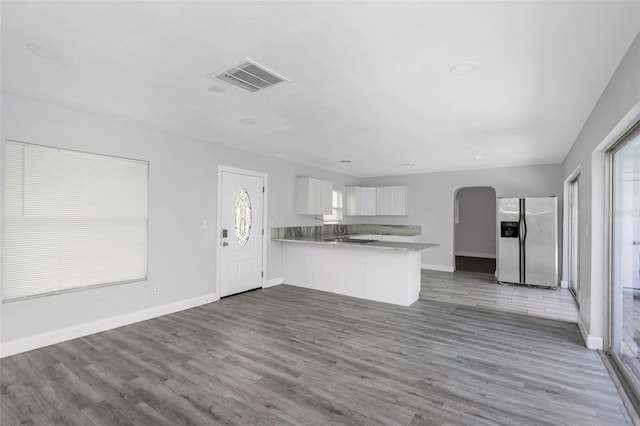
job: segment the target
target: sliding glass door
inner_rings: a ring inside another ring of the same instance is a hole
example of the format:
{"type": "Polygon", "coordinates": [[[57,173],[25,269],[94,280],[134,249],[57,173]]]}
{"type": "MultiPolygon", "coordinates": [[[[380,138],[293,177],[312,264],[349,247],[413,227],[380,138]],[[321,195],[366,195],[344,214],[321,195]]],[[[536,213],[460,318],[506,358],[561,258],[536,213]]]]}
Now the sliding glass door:
{"type": "Polygon", "coordinates": [[[618,368],[632,389],[638,394],[640,389],[640,125],[634,128],[610,151],[611,159],[611,281],[611,351],[618,368]]]}

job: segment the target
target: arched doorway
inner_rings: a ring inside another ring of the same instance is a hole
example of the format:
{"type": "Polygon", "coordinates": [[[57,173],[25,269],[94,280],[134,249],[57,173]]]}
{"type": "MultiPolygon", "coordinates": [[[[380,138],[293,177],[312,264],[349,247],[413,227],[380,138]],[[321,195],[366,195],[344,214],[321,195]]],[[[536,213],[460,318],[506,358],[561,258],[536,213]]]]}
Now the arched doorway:
{"type": "Polygon", "coordinates": [[[496,190],[491,187],[463,187],[456,191],[454,199],[455,204],[454,211],[454,261],[455,269],[461,271],[488,273],[495,274],[496,268],[496,190]]]}

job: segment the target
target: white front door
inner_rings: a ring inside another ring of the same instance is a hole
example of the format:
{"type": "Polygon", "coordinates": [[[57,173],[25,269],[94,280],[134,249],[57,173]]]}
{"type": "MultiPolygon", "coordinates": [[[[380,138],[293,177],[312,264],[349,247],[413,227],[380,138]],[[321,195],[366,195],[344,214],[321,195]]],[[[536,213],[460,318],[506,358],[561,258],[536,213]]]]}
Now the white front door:
{"type": "Polygon", "coordinates": [[[257,288],[262,287],[263,265],[263,237],[264,178],[235,172],[221,171],[221,227],[220,266],[221,270],[220,295],[222,297],[257,288]]]}

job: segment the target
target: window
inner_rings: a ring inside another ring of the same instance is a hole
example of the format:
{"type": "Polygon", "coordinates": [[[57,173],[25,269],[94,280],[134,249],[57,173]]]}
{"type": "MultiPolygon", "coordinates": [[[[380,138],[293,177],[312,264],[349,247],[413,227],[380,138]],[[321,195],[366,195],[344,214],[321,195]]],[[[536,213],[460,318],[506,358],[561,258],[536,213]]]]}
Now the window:
{"type": "Polygon", "coordinates": [[[323,215],[323,224],[335,224],[342,223],[343,219],[343,195],[342,191],[335,191],[335,189],[332,193],[332,214],[328,215],[323,215]]]}
{"type": "Polygon", "coordinates": [[[147,162],[15,142],[7,142],[5,172],[3,277],[2,296],[4,302],[92,286],[134,281],[145,279],[147,271],[148,167],[147,162]]]}
{"type": "Polygon", "coordinates": [[[235,231],[238,242],[241,246],[245,246],[249,240],[252,222],[252,213],[250,197],[246,189],[242,188],[236,199],[235,210],[235,231]]]}

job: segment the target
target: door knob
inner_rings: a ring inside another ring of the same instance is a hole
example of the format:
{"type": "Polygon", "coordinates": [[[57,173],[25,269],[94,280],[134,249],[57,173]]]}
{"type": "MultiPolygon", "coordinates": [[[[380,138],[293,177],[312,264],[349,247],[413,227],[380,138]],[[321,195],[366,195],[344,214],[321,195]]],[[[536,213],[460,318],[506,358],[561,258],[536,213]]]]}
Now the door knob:
{"type": "Polygon", "coordinates": [[[640,241],[633,241],[633,243],[631,243],[635,246],[639,246],[640,245],[640,241]]]}
{"type": "Polygon", "coordinates": [[[229,244],[226,242],[222,242],[221,246],[222,245],[224,247],[228,246],[229,244]]]}

